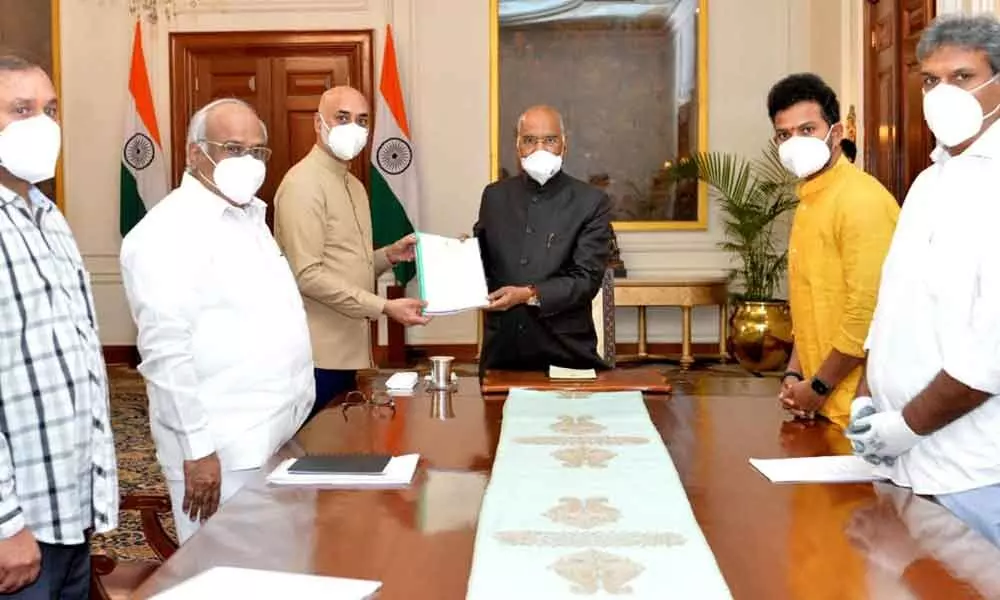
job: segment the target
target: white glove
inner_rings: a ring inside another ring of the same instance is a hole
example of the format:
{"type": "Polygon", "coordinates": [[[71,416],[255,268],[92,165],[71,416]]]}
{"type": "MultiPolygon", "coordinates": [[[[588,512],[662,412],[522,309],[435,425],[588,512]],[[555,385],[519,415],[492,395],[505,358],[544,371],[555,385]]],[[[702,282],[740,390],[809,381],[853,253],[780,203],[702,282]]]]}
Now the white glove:
{"type": "Polygon", "coordinates": [[[855,423],[857,419],[875,414],[877,411],[873,399],[869,396],[860,396],[855,398],[851,404],[848,429],[849,431],[855,428],[855,423]]]}
{"type": "MultiPolygon", "coordinates": [[[[849,422],[846,435],[850,440],[851,434],[861,434],[870,430],[871,426],[866,424],[859,427],[857,424],[858,419],[876,414],[878,412],[873,400],[870,396],[860,396],[855,398],[851,405],[849,418],[849,422]]],[[[861,456],[868,462],[876,466],[884,463],[888,466],[892,466],[894,459],[888,457],[882,458],[875,454],[864,454],[864,444],[852,440],[852,444],[855,455],[861,456]]]]}
{"type": "Polygon", "coordinates": [[[888,459],[893,459],[907,452],[923,439],[909,427],[904,418],[901,411],[886,411],[864,416],[860,416],[852,422],[845,436],[852,441],[854,445],[855,454],[860,454],[868,461],[870,456],[876,456],[884,462],[888,459]]]}

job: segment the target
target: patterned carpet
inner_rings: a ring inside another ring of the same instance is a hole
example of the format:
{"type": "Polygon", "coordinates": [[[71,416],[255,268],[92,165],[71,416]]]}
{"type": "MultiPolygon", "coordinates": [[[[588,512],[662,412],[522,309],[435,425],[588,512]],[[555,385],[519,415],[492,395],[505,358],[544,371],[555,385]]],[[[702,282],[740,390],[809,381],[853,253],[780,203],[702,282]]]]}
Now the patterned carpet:
{"type": "MultiPolygon", "coordinates": [[[[155,457],[155,450],[150,434],[144,381],[135,370],[122,366],[110,366],[109,370],[112,422],[116,443],[121,494],[150,494],[167,495],[166,486],[155,457]]],[[[145,542],[138,513],[133,511],[123,511],[120,516],[119,527],[111,534],[95,537],[92,542],[93,553],[109,554],[119,561],[142,560],[157,560],[145,542]]],[[[675,366],[663,365],[663,369],[677,390],[690,389],[705,380],[736,377],[747,378],[746,372],[734,365],[712,365],[682,374],[675,366]]],[[[475,376],[475,365],[456,365],[454,371],[460,375],[475,376]]],[[[169,514],[162,520],[169,534],[174,535],[173,521],[169,514]]]]}
{"type": "MultiPolygon", "coordinates": [[[[155,449],[150,435],[145,385],[141,377],[135,370],[122,366],[109,366],[109,379],[111,394],[111,416],[116,445],[119,473],[120,491],[122,495],[138,493],[167,496],[166,485],[155,458],[155,449]]],[[[111,534],[95,536],[92,542],[93,553],[108,554],[119,560],[157,560],[145,541],[137,511],[122,511],[119,520],[119,527],[111,534]]],[[[164,524],[170,534],[174,536],[173,519],[168,515],[164,520],[164,524]]]]}

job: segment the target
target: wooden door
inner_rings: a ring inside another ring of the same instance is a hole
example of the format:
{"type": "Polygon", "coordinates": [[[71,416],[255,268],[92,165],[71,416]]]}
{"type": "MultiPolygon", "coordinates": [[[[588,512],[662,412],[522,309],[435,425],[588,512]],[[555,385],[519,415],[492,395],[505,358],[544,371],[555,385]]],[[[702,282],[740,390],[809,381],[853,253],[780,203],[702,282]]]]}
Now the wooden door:
{"type": "Polygon", "coordinates": [[[903,192],[907,191],[914,180],[931,162],[929,156],[934,147],[934,138],[923,118],[923,83],[919,63],[916,57],[916,47],[924,30],[933,18],[935,10],[935,0],[903,0],[901,8],[902,94],[903,101],[901,118],[904,135],[900,138],[903,192]]]}
{"type": "Polygon", "coordinates": [[[865,59],[865,160],[867,170],[880,180],[901,203],[914,179],[929,163],[933,140],[923,121],[921,80],[915,50],[921,34],[934,15],[934,0],[868,0],[865,10],[865,26],[869,41],[865,59]]]}
{"type": "MultiPolygon", "coordinates": [[[[268,128],[272,157],[268,165],[267,177],[258,195],[268,204],[268,225],[273,225],[273,196],[285,173],[309,151],[315,142],[313,119],[321,94],[334,85],[351,85],[360,89],[371,102],[373,88],[371,30],[362,32],[224,33],[171,34],[172,59],[171,70],[173,173],[175,181],[179,181],[185,164],[187,125],[194,112],[212,100],[225,97],[239,98],[252,105],[268,128]]],[[[368,179],[367,156],[366,150],[352,164],[352,171],[367,187],[368,179]]]]}

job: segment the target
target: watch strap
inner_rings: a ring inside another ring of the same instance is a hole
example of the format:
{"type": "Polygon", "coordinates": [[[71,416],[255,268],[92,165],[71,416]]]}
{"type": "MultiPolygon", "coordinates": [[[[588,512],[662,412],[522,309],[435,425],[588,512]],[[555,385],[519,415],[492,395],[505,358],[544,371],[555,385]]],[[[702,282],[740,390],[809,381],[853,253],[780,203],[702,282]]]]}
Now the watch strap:
{"type": "Polygon", "coordinates": [[[813,377],[811,381],[811,388],[817,395],[822,396],[826,396],[830,394],[832,390],[831,386],[830,386],[817,377],[813,377]]]}

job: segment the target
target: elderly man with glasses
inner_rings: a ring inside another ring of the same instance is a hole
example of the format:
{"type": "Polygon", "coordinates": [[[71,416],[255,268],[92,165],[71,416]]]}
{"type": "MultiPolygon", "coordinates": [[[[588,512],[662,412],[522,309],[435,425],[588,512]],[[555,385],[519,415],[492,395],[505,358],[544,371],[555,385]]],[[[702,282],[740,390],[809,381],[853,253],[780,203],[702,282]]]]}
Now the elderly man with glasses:
{"type": "Polygon", "coordinates": [[[240,100],[222,98],[197,111],[188,128],[187,169],[180,186],[157,204],[124,239],[120,255],[126,294],[138,329],[139,369],[147,382],[151,428],[159,460],[167,481],[180,542],[185,541],[213,512],[252,478],[269,457],[298,431],[314,401],[313,363],[305,311],[291,271],[265,224],[265,203],[254,196],[264,181],[268,156],[266,128],[252,108],[240,100]]]}
{"type": "Polygon", "coordinates": [[[611,253],[611,204],[607,193],[562,171],[566,144],[562,116],[550,106],[535,106],[525,111],[518,120],[515,143],[522,174],[485,187],[474,232],[479,242],[490,293],[480,368],[540,371],[552,366],[585,369],[608,368],[599,355],[591,304],[601,286],[611,253]]]}

